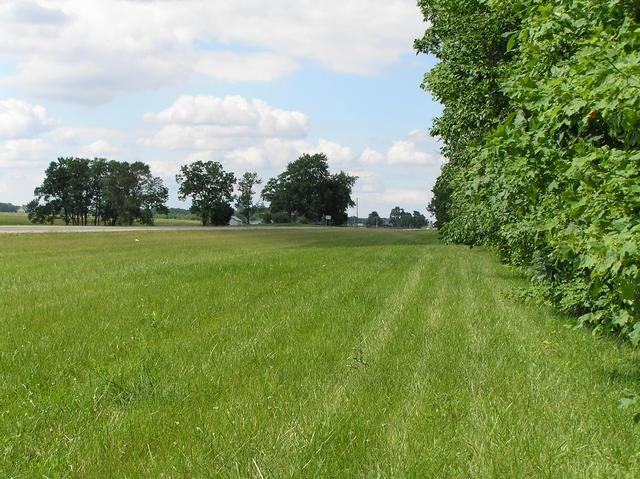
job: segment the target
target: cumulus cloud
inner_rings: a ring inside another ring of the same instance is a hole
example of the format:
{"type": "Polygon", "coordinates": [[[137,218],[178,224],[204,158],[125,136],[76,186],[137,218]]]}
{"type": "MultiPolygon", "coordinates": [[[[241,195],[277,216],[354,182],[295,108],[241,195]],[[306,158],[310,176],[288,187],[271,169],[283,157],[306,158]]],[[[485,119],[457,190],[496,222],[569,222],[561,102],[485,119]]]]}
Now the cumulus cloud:
{"type": "Polygon", "coordinates": [[[24,168],[16,169],[4,168],[0,159],[0,197],[0,201],[7,201],[16,204],[25,204],[32,199],[33,190],[37,185],[41,183],[43,176],[43,170],[39,168],[24,168]],[[30,185],[27,187],[24,185],[30,185]]]}
{"type": "Polygon", "coordinates": [[[439,168],[439,145],[436,140],[425,132],[418,130],[412,130],[404,140],[397,140],[392,143],[387,153],[387,163],[391,165],[435,166],[439,168]]]}
{"type": "Polygon", "coordinates": [[[423,189],[388,189],[381,193],[381,197],[384,202],[397,205],[404,205],[408,204],[413,205],[417,204],[426,205],[428,201],[428,192],[426,187],[423,189]]]}
{"type": "Polygon", "coordinates": [[[440,152],[440,145],[437,140],[432,137],[427,133],[419,130],[413,130],[403,139],[393,141],[385,154],[371,148],[365,148],[357,160],[364,165],[373,166],[402,166],[425,167],[439,168],[443,162],[440,152]]]}
{"type": "Polygon", "coordinates": [[[418,149],[418,146],[414,142],[406,140],[399,140],[393,142],[387,154],[387,160],[390,165],[426,165],[434,163],[434,157],[430,154],[418,149]]]}
{"type": "Polygon", "coordinates": [[[31,138],[36,136],[55,125],[57,121],[48,116],[46,109],[38,105],[32,105],[26,102],[14,99],[7,99],[0,102],[0,138],[10,139],[23,138],[31,138]]]}
{"type": "Polygon", "coordinates": [[[244,81],[267,82],[272,81],[283,76],[290,75],[298,69],[298,64],[290,58],[269,52],[242,53],[218,51],[202,53],[195,64],[195,72],[218,79],[237,82],[244,81]]]}
{"type": "Polygon", "coordinates": [[[89,144],[83,146],[77,151],[77,156],[90,158],[103,157],[109,157],[118,152],[118,148],[104,140],[100,139],[89,144]]]}
{"type": "Polygon", "coordinates": [[[9,0],[0,5],[0,56],[17,62],[17,69],[7,81],[29,94],[47,98],[90,104],[107,102],[120,92],[153,89],[186,81],[197,74],[232,81],[269,81],[294,72],[301,61],[314,61],[334,71],[355,74],[373,74],[396,61],[401,54],[411,52],[410,38],[418,36],[423,28],[418,10],[412,0],[290,0],[227,2],[205,0],[155,1],[108,0],[97,2],[82,0],[56,0],[40,1],[9,0]],[[247,46],[256,50],[246,53],[247,46]]]}
{"type": "Polygon", "coordinates": [[[385,155],[371,148],[367,147],[361,154],[359,158],[360,162],[366,165],[375,165],[380,164],[385,162],[385,155]]]}
{"type": "Polygon", "coordinates": [[[308,129],[308,117],[303,113],[278,109],[261,100],[248,100],[239,96],[229,96],[222,98],[211,96],[182,96],[172,106],[157,113],[147,113],[144,119],[167,124],[151,136],[141,139],[141,143],[159,148],[205,150],[222,150],[245,145],[257,138],[300,138],[306,136],[308,129]]]}
{"type": "Polygon", "coordinates": [[[50,151],[47,144],[39,138],[34,139],[15,139],[6,141],[0,144],[0,167],[11,167],[15,168],[30,167],[45,162],[50,151]]]}
{"type": "Polygon", "coordinates": [[[19,23],[40,25],[63,24],[71,20],[62,10],[43,7],[34,1],[22,1],[10,5],[8,11],[10,18],[19,23]]]}

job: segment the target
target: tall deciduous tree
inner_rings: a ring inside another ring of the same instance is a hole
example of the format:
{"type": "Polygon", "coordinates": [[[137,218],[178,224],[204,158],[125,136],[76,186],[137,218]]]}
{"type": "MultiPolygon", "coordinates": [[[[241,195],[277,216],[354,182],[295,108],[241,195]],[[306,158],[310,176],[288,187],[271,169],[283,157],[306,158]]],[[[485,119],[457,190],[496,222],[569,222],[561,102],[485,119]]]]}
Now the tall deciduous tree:
{"type": "Polygon", "coordinates": [[[374,226],[376,227],[382,225],[382,220],[377,211],[373,211],[368,215],[367,222],[367,226],[374,226]]]}
{"type": "Polygon", "coordinates": [[[217,225],[227,225],[234,211],[231,205],[233,198],[233,187],[235,183],[235,177],[233,173],[227,173],[220,163],[211,161],[207,162],[197,161],[191,164],[182,166],[176,180],[179,185],[179,198],[183,201],[190,197],[192,201],[191,212],[200,216],[203,226],[210,224],[217,225]]]}
{"type": "Polygon", "coordinates": [[[261,184],[261,180],[255,172],[245,172],[242,177],[238,182],[239,195],[237,199],[236,205],[246,219],[246,223],[250,224],[252,215],[257,211],[258,206],[253,201],[253,197],[255,193],[253,189],[255,186],[261,184]]]}

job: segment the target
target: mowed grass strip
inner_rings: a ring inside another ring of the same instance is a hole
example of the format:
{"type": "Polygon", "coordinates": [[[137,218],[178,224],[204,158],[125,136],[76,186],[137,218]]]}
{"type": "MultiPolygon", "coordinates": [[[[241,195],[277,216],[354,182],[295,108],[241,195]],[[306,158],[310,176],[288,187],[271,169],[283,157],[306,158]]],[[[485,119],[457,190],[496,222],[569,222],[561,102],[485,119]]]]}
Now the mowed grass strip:
{"type": "Polygon", "coordinates": [[[567,327],[567,322],[546,309],[512,300],[510,292],[521,281],[484,252],[440,244],[433,232],[275,229],[116,233],[102,234],[3,235],[0,239],[0,463],[1,477],[636,477],[640,466],[640,430],[616,403],[625,389],[638,390],[640,354],[624,345],[567,327]]]}

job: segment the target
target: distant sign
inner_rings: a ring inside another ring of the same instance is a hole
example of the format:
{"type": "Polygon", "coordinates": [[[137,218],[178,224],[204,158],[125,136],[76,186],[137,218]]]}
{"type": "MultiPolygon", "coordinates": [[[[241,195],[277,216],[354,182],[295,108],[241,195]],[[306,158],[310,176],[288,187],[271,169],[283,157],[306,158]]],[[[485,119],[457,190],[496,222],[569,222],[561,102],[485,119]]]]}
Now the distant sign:
{"type": "Polygon", "coordinates": [[[332,218],[332,216],[330,215],[326,215],[326,220],[331,220],[332,218]]]}

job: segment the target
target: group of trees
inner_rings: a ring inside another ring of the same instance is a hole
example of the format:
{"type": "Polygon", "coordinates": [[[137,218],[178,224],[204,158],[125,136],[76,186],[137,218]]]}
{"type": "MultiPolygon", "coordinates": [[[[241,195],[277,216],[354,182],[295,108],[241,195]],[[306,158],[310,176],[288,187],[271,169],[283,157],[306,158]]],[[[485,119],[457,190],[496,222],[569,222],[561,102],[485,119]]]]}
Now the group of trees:
{"type": "Polygon", "coordinates": [[[34,190],[35,197],[26,207],[26,212],[33,223],[53,223],[56,218],[62,218],[65,224],[82,225],[92,224],[119,225],[131,225],[136,221],[150,225],[153,221],[155,212],[164,213],[168,211],[165,206],[168,196],[168,191],[159,178],[152,175],[147,164],[140,162],[133,163],[110,161],[104,159],[60,158],[56,161],[51,162],[45,172],[45,177],[41,185],[34,190]]]}
{"type": "MultiPolygon", "coordinates": [[[[233,203],[247,224],[259,210],[267,222],[290,222],[295,218],[299,221],[320,222],[329,215],[333,224],[340,225],[347,219],[346,209],[354,204],[350,195],[356,178],[345,173],[329,174],[327,155],[321,154],[310,155],[306,154],[289,164],[283,173],[267,182],[261,196],[270,203],[268,207],[254,203],[255,189],[262,181],[255,172],[246,172],[237,183],[238,195],[233,194],[237,179],[233,173],[225,171],[221,163],[197,161],[181,167],[176,179],[179,186],[179,200],[191,199],[190,212],[199,217],[203,225],[227,225],[234,212],[233,203]]],[[[168,214],[169,210],[165,205],[168,198],[168,191],[159,178],[152,175],[147,164],[141,162],[127,163],[102,159],[60,158],[47,167],[43,183],[34,190],[35,198],[27,205],[26,210],[31,221],[37,223],[53,223],[56,218],[62,218],[66,224],[81,225],[131,225],[135,222],[152,225],[155,213],[168,214]]]]}
{"type": "Polygon", "coordinates": [[[319,223],[328,215],[334,225],[343,224],[347,218],[346,209],[354,204],[351,198],[351,190],[357,178],[342,172],[333,175],[329,173],[327,156],[323,154],[305,155],[288,164],[284,172],[267,182],[261,194],[262,198],[270,203],[268,208],[254,202],[255,187],[261,184],[261,180],[255,172],[246,172],[237,183],[238,195],[234,195],[235,175],[225,171],[221,164],[213,161],[205,162],[199,161],[181,167],[180,173],[176,177],[179,187],[179,199],[184,200],[190,198],[192,202],[191,212],[199,216],[203,224],[227,225],[234,212],[233,202],[247,224],[256,212],[261,211],[265,222],[286,223],[294,220],[319,223]]]}
{"type": "Polygon", "coordinates": [[[14,205],[10,203],[4,203],[0,202],[0,212],[9,213],[14,213],[18,211],[20,207],[16,205],[14,205]]]}
{"type": "Polygon", "coordinates": [[[392,227],[413,228],[424,228],[427,224],[427,220],[425,216],[419,212],[414,210],[412,214],[397,206],[391,210],[389,218],[389,223],[392,227]]]}
{"type": "Polygon", "coordinates": [[[436,183],[430,209],[445,240],[468,244],[488,244],[498,250],[504,260],[522,268],[533,279],[534,289],[568,313],[599,330],[612,331],[640,344],[640,37],[640,3],[634,0],[565,0],[543,3],[535,0],[491,1],[419,0],[428,28],[423,38],[416,41],[417,51],[436,55],[441,61],[425,76],[424,86],[444,105],[443,114],[435,121],[432,133],[442,138],[448,161],[436,183]]]}
{"type": "Polygon", "coordinates": [[[391,211],[388,220],[380,217],[377,211],[370,212],[365,225],[373,227],[386,226],[402,228],[412,228],[419,229],[428,226],[429,222],[425,216],[418,211],[413,210],[413,214],[406,211],[402,208],[396,206],[391,211]]]}
{"type": "Polygon", "coordinates": [[[352,190],[357,178],[342,171],[336,174],[330,174],[328,166],[328,158],[324,153],[310,155],[304,154],[294,161],[288,164],[284,172],[267,182],[262,192],[262,198],[270,203],[270,210],[275,221],[288,218],[290,222],[295,216],[299,220],[317,223],[323,223],[326,217],[330,216],[332,225],[342,225],[348,220],[347,209],[355,205],[351,197],[352,190]]]}

